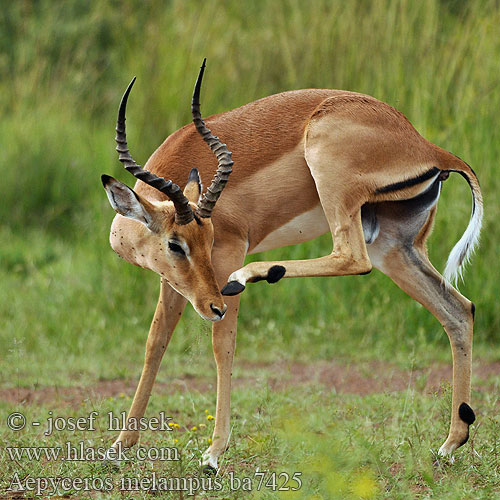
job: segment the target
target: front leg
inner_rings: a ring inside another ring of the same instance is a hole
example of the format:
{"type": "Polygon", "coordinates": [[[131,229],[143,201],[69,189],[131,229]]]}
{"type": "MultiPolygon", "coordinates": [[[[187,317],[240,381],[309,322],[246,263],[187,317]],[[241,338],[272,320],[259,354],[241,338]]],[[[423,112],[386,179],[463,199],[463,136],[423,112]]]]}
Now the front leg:
{"type": "MultiPolygon", "coordinates": [[[[186,299],[171,288],[166,281],[162,279],[159,299],[147,339],[144,365],[140,380],[128,415],[128,419],[132,418],[139,419],[143,417],[150,397],[155,379],[164,353],[170,341],[173,331],[179,320],[186,304],[186,299]]],[[[116,449],[119,443],[123,447],[130,447],[138,441],[139,431],[124,430],[120,434],[112,446],[116,449]]]]}
{"type": "MultiPolygon", "coordinates": [[[[211,446],[204,452],[202,462],[204,472],[209,473],[217,470],[218,458],[227,448],[230,435],[230,401],[232,368],[236,342],[237,321],[240,297],[231,297],[226,300],[227,310],[225,317],[222,321],[212,324],[212,344],[217,367],[217,396],[215,425],[213,433],[211,446]]],[[[214,247],[212,258],[219,283],[225,283],[230,272],[242,265],[245,254],[246,243],[242,241],[238,241],[221,247],[214,247]]]]}

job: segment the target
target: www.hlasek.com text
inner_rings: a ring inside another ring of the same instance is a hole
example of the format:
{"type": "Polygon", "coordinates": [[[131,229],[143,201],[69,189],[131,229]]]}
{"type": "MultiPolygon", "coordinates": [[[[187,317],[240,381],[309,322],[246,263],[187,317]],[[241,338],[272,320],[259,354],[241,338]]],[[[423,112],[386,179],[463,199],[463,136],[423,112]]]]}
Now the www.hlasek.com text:
{"type": "Polygon", "coordinates": [[[66,461],[70,462],[85,461],[102,461],[106,460],[119,461],[128,461],[134,459],[141,461],[177,461],[181,458],[178,449],[174,447],[145,447],[139,446],[135,448],[124,448],[120,442],[114,448],[86,446],[84,441],[80,441],[76,443],[66,442],[64,446],[44,447],[25,447],[9,446],[5,448],[7,455],[11,461],[19,461],[25,459],[32,461],[66,461]]]}

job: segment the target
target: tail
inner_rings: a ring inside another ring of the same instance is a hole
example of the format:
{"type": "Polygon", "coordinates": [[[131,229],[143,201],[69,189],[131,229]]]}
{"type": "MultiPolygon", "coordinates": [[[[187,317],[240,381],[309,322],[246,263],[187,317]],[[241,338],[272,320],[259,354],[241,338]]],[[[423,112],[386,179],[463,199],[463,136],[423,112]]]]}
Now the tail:
{"type": "Polygon", "coordinates": [[[479,241],[479,237],[482,223],[483,213],[483,205],[482,196],[478,179],[475,173],[470,166],[457,157],[453,157],[453,168],[446,170],[460,173],[467,181],[471,190],[473,199],[472,214],[468,225],[464,233],[452,250],[449,256],[443,275],[446,281],[450,283],[457,283],[459,279],[463,281],[463,270],[466,264],[468,264],[473,253],[479,241]]]}

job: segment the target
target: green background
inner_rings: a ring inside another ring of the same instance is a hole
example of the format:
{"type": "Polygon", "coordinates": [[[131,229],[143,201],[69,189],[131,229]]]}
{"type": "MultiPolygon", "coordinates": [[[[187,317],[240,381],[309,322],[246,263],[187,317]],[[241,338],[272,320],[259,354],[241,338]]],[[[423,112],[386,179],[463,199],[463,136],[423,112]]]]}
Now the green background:
{"type": "MultiPolygon", "coordinates": [[[[203,115],[222,112],[276,92],[309,87],[346,89],[370,94],[400,109],[425,138],[465,159],[477,172],[484,195],[485,215],[480,247],[467,271],[460,291],[476,303],[475,356],[483,362],[500,361],[498,299],[498,203],[500,143],[498,120],[500,105],[500,8],[497,1],[422,0],[296,1],[76,1],[40,1],[5,2],[0,10],[0,364],[2,387],[83,386],[110,379],[137,379],[141,369],[146,336],[157,299],[159,277],[119,260],[109,247],[108,236],[113,214],[98,177],[106,172],[133,186],[133,179],[121,168],[114,150],[114,129],[119,98],[133,75],[138,77],[128,108],[128,140],[134,156],[141,165],[167,136],[190,121],[190,96],[202,57],[208,60],[202,99],[203,115]]],[[[451,361],[448,341],[438,321],[377,270],[366,277],[287,279],[271,287],[264,282],[248,286],[242,297],[235,373],[247,362],[275,363],[282,360],[307,363],[328,360],[345,363],[390,362],[404,369],[451,361]]],[[[210,350],[210,327],[189,307],[175,332],[159,375],[160,382],[175,376],[206,376],[213,381],[214,365],[210,350]]],[[[434,265],[442,270],[451,249],[466,228],[471,210],[470,189],[460,176],[452,176],[445,182],[429,250],[434,265]]],[[[314,258],[330,251],[331,239],[326,236],[312,242],[255,256],[251,259],[314,258]]]]}

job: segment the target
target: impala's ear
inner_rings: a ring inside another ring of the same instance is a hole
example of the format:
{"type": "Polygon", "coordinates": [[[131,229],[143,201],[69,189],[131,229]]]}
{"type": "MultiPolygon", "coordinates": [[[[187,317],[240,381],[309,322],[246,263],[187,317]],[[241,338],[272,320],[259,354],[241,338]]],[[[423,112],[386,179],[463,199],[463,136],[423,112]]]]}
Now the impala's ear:
{"type": "Polygon", "coordinates": [[[121,215],[138,221],[146,225],[149,229],[154,230],[154,208],[152,204],[135,193],[131,188],[111,177],[107,175],[102,175],[101,179],[111,205],[114,210],[121,215]]]}
{"type": "Polygon", "coordinates": [[[194,168],[190,172],[187,184],[183,192],[187,199],[191,202],[197,204],[199,200],[202,190],[202,186],[200,177],[198,169],[194,168]]]}

